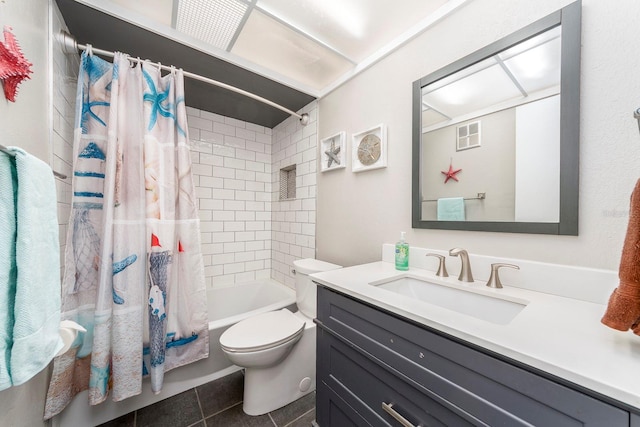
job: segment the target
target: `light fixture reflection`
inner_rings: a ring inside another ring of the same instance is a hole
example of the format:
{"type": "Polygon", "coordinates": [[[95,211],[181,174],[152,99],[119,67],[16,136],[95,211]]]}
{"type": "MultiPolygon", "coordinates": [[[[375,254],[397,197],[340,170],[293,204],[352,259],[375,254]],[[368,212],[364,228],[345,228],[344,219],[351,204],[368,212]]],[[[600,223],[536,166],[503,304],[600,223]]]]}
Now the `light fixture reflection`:
{"type": "Polygon", "coordinates": [[[359,38],[363,37],[365,28],[365,23],[363,18],[365,15],[357,1],[349,0],[312,0],[311,2],[315,7],[319,14],[324,14],[329,18],[338,24],[355,37],[359,38]]]}

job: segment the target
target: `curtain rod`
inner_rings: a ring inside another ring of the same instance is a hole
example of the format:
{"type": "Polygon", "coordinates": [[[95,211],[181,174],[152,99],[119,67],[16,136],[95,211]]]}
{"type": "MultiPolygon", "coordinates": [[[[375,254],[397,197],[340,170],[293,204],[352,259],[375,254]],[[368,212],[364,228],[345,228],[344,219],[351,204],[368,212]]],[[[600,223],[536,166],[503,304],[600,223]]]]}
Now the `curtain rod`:
{"type": "MultiPolygon", "coordinates": [[[[0,151],[12,157],[15,157],[15,153],[11,151],[6,147],[5,146],[0,144],[0,151]]],[[[66,175],[61,173],[54,170],[53,169],[53,174],[57,177],[61,179],[66,179],[67,177],[66,175]]]]}
{"type": "MultiPolygon", "coordinates": [[[[307,113],[299,114],[274,102],[260,96],[236,87],[193,73],[187,71],[183,71],[183,76],[200,81],[229,90],[235,92],[253,99],[278,109],[300,119],[300,123],[305,127],[309,122],[309,117],[307,113]]],[[[60,39],[65,53],[71,53],[76,54],[81,50],[90,50],[90,52],[109,57],[114,57],[114,52],[94,48],[89,44],[86,45],[78,44],[74,37],[65,31],[60,31],[60,39]]],[[[138,58],[128,57],[130,61],[140,63],[144,61],[138,58]]],[[[160,65],[160,68],[170,72],[173,69],[169,66],[160,65]]]]}

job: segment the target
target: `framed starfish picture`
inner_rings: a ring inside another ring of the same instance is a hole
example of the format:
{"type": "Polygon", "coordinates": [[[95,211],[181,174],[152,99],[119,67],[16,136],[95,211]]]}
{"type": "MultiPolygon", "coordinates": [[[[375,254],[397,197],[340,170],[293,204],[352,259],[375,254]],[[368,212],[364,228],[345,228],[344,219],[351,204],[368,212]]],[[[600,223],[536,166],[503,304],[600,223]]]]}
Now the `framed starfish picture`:
{"type": "Polygon", "coordinates": [[[325,138],[320,141],[320,147],[321,171],[324,172],[331,170],[346,168],[345,153],[345,147],[346,133],[343,131],[329,137],[325,138]]]}

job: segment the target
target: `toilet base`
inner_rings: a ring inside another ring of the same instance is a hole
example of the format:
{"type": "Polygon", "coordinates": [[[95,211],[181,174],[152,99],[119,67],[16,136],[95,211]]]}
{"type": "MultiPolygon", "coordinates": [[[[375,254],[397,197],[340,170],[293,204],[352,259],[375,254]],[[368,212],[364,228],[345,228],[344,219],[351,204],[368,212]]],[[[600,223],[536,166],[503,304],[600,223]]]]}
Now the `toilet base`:
{"type": "Polygon", "coordinates": [[[312,321],[308,321],[301,339],[295,345],[285,360],[274,366],[267,368],[245,368],[243,411],[247,414],[254,416],[265,414],[288,404],[315,390],[316,386],[316,326],[312,321]]]}

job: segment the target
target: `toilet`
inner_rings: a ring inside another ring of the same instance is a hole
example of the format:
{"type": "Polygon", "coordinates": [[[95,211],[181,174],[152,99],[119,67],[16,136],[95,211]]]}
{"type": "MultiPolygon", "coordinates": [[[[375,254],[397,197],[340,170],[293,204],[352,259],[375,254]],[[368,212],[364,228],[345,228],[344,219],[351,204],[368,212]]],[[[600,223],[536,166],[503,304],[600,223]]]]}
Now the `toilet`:
{"type": "Polygon", "coordinates": [[[297,311],[293,312],[286,309],[260,314],[241,321],[227,329],[221,336],[219,340],[222,350],[231,362],[238,366],[245,368],[243,409],[246,414],[255,416],[264,414],[286,405],[315,390],[316,384],[316,326],[313,320],[316,316],[317,293],[316,286],[309,277],[309,274],[337,269],[341,266],[313,259],[301,259],[293,262],[294,267],[297,311]]]}

